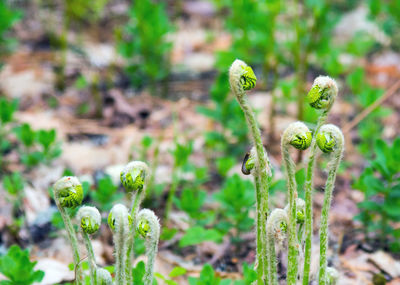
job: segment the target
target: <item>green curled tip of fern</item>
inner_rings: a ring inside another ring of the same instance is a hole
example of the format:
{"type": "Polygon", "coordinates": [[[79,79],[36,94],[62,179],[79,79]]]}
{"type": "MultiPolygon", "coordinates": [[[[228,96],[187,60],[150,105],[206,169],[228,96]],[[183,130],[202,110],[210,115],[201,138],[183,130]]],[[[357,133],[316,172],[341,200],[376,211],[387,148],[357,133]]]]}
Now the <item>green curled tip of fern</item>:
{"type": "MultiPolygon", "coordinates": [[[[299,198],[297,198],[296,201],[296,221],[299,225],[300,224],[304,223],[305,219],[305,202],[303,199],[299,198]]],[[[284,210],[286,211],[287,215],[289,215],[290,204],[287,204],[284,210]]]]}
{"type": "Polygon", "coordinates": [[[82,230],[86,233],[89,234],[93,234],[98,231],[99,228],[101,223],[101,216],[97,208],[89,206],[84,206],[79,209],[79,210],[77,214],[78,221],[80,221],[80,225],[82,230]]]}
{"type": "MultiPolygon", "coordinates": [[[[243,160],[241,169],[242,173],[246,175],[251,175],[249,174],[255,175],[256,169],[256,161],[257,155],[256,148],[252,147],[250,151],[251,152],[246,153],[246,154],[243,160]]],[[[266,168],[267,176],[270,177],[272,176],[271,166],[268,157],[268,156],[266,151],[264,147],[264,159],[266,162],[266,168]]]]}
{"type": "Polygon", "coordinates": [[[74,208],[78,206],[82,203],[83,199],[83,191],[82,186],[77,177],[71,176],[65,176],[57,181],[53,186],[55,197],[58,201],[61,207],[68,208],[74,208]]]}
{"type": "Polygon", "coordinates": [[[343,135],[340,129],[336,126],[331,124],[327,124],[322,126],[318,134],[317,133],[316,141],[318,146],[321,150],[322,152],[326,153],[330,153],[334,151],[343,147],[344,140],[343,135]]]}
{"type": "Polygon", "coordinates": [[[150,238],[156,239],[158,240],[160,232],[160,225],[159,220],[155,214],[154,213],[154,212],[148,209],[142,209],[138,214],[138,222],[136,230],[143,238],[150,238]]]}
{"type": "Polygon", "coordinates": [[[327,76],[318,76],[314,81],[313,85],[308,94],[307,97],[310,106],[316,109],[320,109],[329,110],[333,104],[337,96],[338,92],[338,88],[336,82],[331,78],[327,76]]]}
{"type": "Polygon", "coordinates": [[[117,205],[114,205],[109,214],[108,219],[108,223],[110,228],[113,232],[115,231],[117,226],[118,226],[118,222],[122,221],[124,225],[132,226],[133,222],[131,215],[129,214],[127,209],[124,205],[120,204],[115,204],[117,205]],[[127,219],[126,221],[122,219],[127,219]]]}
{"type": "Polygon", "coordinates": [[[96,271],[96,280],[98,285],[111,285],[112,283],[112,278],[110,272],[105,269],[101,268],[97,268],[96,271]]]}
{"type": "Polygon", "coordinates": [[[305,150],[306,149],[311,145],[312,137],[311,133],[307,126],[304,123],[300,122],[294,122],[289,125],[286,129],[283,134],[283,141],[291,145],[297,149],[301,150],[305,150]]]}
{"type": "Polygon", "coordinates": [[[229,79],[231,87],[235,92],[236,94],[241,93],[246,90],[250,90],[254,88],[256,84],[257,79],[251,67],[249,66],[244,62],[242,60],[236,59],[232,64],[229,70],[229,79]]]}
{"type": "Polygon", "coordinates": [[[151,230],[149,222],[146,220],[140,220],[137,227],[137,232],[139,233],[142,238],[147,238],[147,237],[150,233],[151,230]]]}
{"type": "Polygon", "coordinates": [[[146,163],[145,163],[141,161],[133,161],[128,164],[127,164],[123,170],[120,175],[120,179],[122,184],[126,190],[128,192],[141,191],[144,187],[146,180],[149,175],[149,169],[146,163]]]}

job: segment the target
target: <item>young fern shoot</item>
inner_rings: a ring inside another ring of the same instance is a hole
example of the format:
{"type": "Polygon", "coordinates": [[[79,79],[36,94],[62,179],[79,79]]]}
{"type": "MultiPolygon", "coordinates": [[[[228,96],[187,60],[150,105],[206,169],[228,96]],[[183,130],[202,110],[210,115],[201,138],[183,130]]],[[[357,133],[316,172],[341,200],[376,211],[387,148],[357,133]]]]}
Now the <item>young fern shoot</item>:
{"type": "Polygon", "coordinates": [[[328,236],[328,226],[329,212],[336,175],[342,156],[344,148],[344,138],[342,132],[337,126],[330,124],[321,127],[316,139],[318,147],[325,153],[330,153],[330,161],[328,165],[328,175],[325,187],[325,193],[321,216],[320,231],[320,257],[319,280],[319,285],[325,285],[330,283],[327,274],[327,258],[328,236]]]}
{"type": "Polygon", "coordinates": [[[143,209],[139,212],[138,217],[137,231],[146,241],[146,254],[148,259],[146,265],[146,272],[144,278],[144,285],[152,285],[154,276],[154,268],[155,258],[157,254],[158,249],[158,245],[160,233],[160,225],[159,220],[152,210],[147,209],[143,209]]]}
{"type": "Polygon", "coordinates": [[[125,268],[126,264],[126,259],[128,247],[128,242],[127,244],[126,239],[129,235],[132,228],[132,219],[127,209],[123,204],[117,204],[113,206],[108,217],[108,223],[113,233],[113,237],[115,248],[115,268],[116,274],[115,278],[116,284],[120,284],[123,285],[127,284],[127,278],[126,274],[127,272],[125,268]]]}
{"type": "Polygon", "coordinates": [[[88,255],[91,284],[96,284],[97,280],[96,276],[97,266],[93,249],[90,239],[89,235],[93,234],[97,232],[100,226],[101,222],[101,216],[97,208],[88,206],[84,206],[79,209],[77,216],[77,220],[79,221],[80,229],[85,245],[88,255]]]}
{"type": "Polygon", "coordinates": [[[80,263],[81,262],[80,257],[76,233],[70,218],[65,208],[75,208],[81,204],[83,199],[83,192],[82,185],[76,177],[66,176],[56,182],[53,187],[54,198],[59,211],[61,215],[67,231],[68,237],[72,248],[74,265],[76,276],[75,284],[83,284],[83,272],[80,263]]]}
{"type": "Polygon", "coordinates": [[[298,276],[298,262],[299,248],[297,234],[297,208],[296,204],[297,194],[297,187],[295,177],[295,164],[290,156],[289,149],[289,145],[291,145],[297,149],[304,150],[310,146],[312,138],[311,133],[306,125],[301,122],[296,122],[289,125],[284,132],[281,141],[281,147],[283,159],[283,163],[285,168],[288,185],[289,208],[288,215],[289,220],[288,243],[288,259],[287,282],[288,285],[292,285],[296,284],[298,276]]]}
{"type": "MultiPolygon", "coordinates": [[[[127,192],[131,194],[131,213],[133,228],[134,230],[136,228],[137,215],[139,211],[141,202],[146,194],[146,188],[149,175],[149,169],[146,163],[139,161],[132,161],[126,165],[120,175],[120,179],[122,184],[127,192]]],[[[132,278],[131,269],[133,253],[135,231],[133,230],[129,234],[127,241],[128,246],[125,263],[125,267],[127,279],[127,283],[130,284],[132,283],[132,278]]]]}
{"type": "Polygon", "coordinates": [[[251,133],[251,137],[255,148],[254,165],[254,177],[256,188],[257,224],[256,232],[257,238],[257,254],[256,258],[257,270],[257,285],[266,284],[268,276],[267,253],[267,248],[265,239],[266,235],[266,231],[265,220],[268,215],[268,194],[270,182],[270,167],[267,162],[265,149],[264,149],[259,128],[254,114],[247,100],[245,91],[254,88],[257,79],[252,69],[244,62],[238,59],[234,61],[229,70],[229,79],[231,88],[245,115],[247,123],[251,133]]]}
{"type": "MultiPolygon", "coordinates": [[[[313,179],[313,174],[315,166],[316,144],[316,135],[314,135],[311,142],[307,166],[305,188],[305,201],[306,205],[305,218],[305,233],[306,237],[305,244],[305,252],[302,285],[309,285],[309,280],[311,260],[311,255],[312,237],[313,229],[312,225],[313,221],[312,212],[312,201],[313,179]]],[[[315,79],[312,87],[307,96],[310,106],[314,108],[323,111],[319,117],[317,125],[314,134],[318,134],[321,127],[325,122],[328,114],[338,94],[338,88],[336,82],[328,76],[320,76],[315,79]]]]}
{"type": "Polygon", "coordinates": [[[269,283],[267,284],[278,285],[277,276],[277,260],[275,246],[275,241],[281,246],[283,242],[286,237],[288,224],[289,222],[286,210],[280,209],[274,209],[271,214],[267,221],[267,238],[268,254],[269,278],[268,276],[269,283]]]}

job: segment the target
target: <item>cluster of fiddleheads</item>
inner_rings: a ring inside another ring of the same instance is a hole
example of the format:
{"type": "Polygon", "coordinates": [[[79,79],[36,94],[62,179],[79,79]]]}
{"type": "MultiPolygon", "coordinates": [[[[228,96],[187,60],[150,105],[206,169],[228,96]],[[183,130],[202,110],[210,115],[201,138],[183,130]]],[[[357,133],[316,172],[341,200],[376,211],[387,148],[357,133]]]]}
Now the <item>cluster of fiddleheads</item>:
{"type": "Polygon", "coordinates": [[[311,247],[313,214],[312,203],[313,176],[317,146],[325,153],[330,153],[330,162],[328,168],[328,177],[326,181],[324,201],[321,217],[320,240],[320,253],[319,284],[334,284],[337,280],[337,271],[327,267],[326,254],[328,239],[328,216],[336,174],[342,155],[344,144],[343,135],[338,127],[331,125],[324,125],[328,114],[338,94],[338,89],[335,81],[328,76],[320,76],[316,78],[310,91],[307,96],[310,106],[321,111],[316,127],[312,133],[304,123],[296,122],[289,125],[282,135],[281,146],[283,165],[285,169],[288,193],[288,204],[285,209],[275,209],[269,215],[268,198],[268,192],[271,174],[271,169],[266,151],[263,146],[259,129],[253,112],[247,101],[245,91],[255,87],[256,77],[251,68],[241,60],[235,60],[229,70],[229,79],[231,88],[245,115],[250,131],[250,135],[254,145],[250,153],[246,154],[242,167],[242,172],[246,175],[253,174],[256,188],[257,218],[257,253],[256,257],[257,271],[257,285],[278,284],[277,277],[275,243],[281,244],[287,236],[288,244],[288,253],[287,284],[294,285],[301,281],[303,285],[308,285],[310,278],[311,247]],[[309,149],[306,176],[305,191],[305,200],[299,199],[295,177],[296,166],[290,154],[290,146],[302,151],[309,149]],[[303,271],[299,270],[300,256],[303,263],[303,271]]]}
{"type": "MultiPolygon", "coordinates": [[[[131,207],[130,211],[124,204],[115,204],[108,215],[108,224],[113,234],[115,249],[115,284],[122,285],[133,283],[132,275],[133,261],[133,243],[136,232],[146,239],[147,254],[147,263],[144,284],[149,285],[153,284],[154,274],[154,263],[157,252],[160,229],[159,221],[153,212],[147,209],[140,210],[140,205],[146,190],[147,177],[149,177],[148,167],[145,163],[138,161],[133,161],[128,164],[121,173],[121,183],[129,194],[131,201],[131,207]]],[[[75,284],[79,285],[84,284],[84,272],[81,265],[82,261],[78,246],[78,238],[70,217],[64,208],[74,208],[80,206],[83,200],[83,194],[82,185],[76,177],[63,177],[54,184],[53,188],[55,200],[63,219],[73,251],[74,263],[76,275],[75,284]]],[[[95,207],[87,206],[81,206],[78,211],[76,218],[86,249],[89,263],[90,279],[90,284],[103,285],[113,284],[112,278],[109,272],[102,268],[98,267],[90,239],[90,235],[94,235],[99,230],[101,223],[101,214],[95,207]]]]}

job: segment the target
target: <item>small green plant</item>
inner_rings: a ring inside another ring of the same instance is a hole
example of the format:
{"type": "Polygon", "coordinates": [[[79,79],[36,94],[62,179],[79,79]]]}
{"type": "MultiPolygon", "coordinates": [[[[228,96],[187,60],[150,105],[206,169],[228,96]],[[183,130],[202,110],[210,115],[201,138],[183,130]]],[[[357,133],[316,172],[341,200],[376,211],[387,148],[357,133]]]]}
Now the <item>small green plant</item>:
{"type": "Polygon", "coordinates": [[[180,178],[179,176],[182,171],[184,166],[187,166],[189,157],[192,153],[193,149],[193,141],[185,145],[184,144],[176,143],[175,148],[171,153],[173,154],[174,162],[172,172],[172,181],[169,192],[168,191],[168,196],[165,209],[165,213],[164,217],[166,221],[168,220],[172,207],[175,194],[180,182],[180,178]]]}
{"type": "Polygon", "coordinates": [[[0,257],[0,271],[7,279],[0,282],[2,284],[7,284],[11,285],[16,284],[25,285],[29,285],[42,280],[44,276],[44,272],[39,270],[35,270],[34,268],[37,262],[30,262],[29,250],[21,250],[19,246],[14,245],[10,247],[5,255],[0,257]]]}
{"type": "Polygon", "coordinates": [[[24,192],[25,181],[20,172],[14,172],[9,175],[5,175],[3,178],[3,186],[7,193],[6,199],[12,203],[13,207],[13,216],[12,214],[13,223],[11,228],[13,233],[17,234],[25,221],[25,216],[23,211],[21,211],[22,207],[21,207],[23,202],[24,192]],[[22,216],[17,214],[22,212],[22,216]]]}
{"type": "Polygon", "coordinates": [[[15,132],[18,139],[21,143],[21,146],[19,150],[21,160],[25,166],[29,169],[41,163],[49,164],[51,161],[61,155],[61,151],[60,144],[56,140],[56,133],[55,129],[47,130],[42,129],[37,131],[33,130],[29,124],[25,123],[20,126],[15,128],[15,132]]]}
{"type": "Polygon", "coordinates": [[[240,237],[241,233],[248,231],[254,226],[254,220],[249,217],[249,213],[255,201],[253,187],[251,181],[241,179],[239,175],[235,174],[227,179],[221,190],[214,195],[214,199],[221,204],[221,211],[219,212],[221,216],[221,222],[215,226],[223,232],[227,232],[234,227],[235,233],[234,241],[240,241],[240,237]]]}
{"type": "Polygon", "coordinates": [[[144,0],[142,1],[134,1],[129,11],[129,21],[121,30],[117,31],[118,50],[120,54],[128,60],[128,64],[126,69],[131,79],[133,86],[138,87],[149,87],[154,96],[156,92],[156,84],[162,80],[166,85],[165,79],[169,76],[169,53],[172,47],[167,38],[168,33],[172,31],[172,27],[169,21],[165,6],[161,3],[156,3],[152,0],[144,0]]]}
{"type": "Polygon", "coordinates": [[[398,211],[400,204],[400,179],[399,175],[400,170],[400,166],[398,162],[400,158],[400,137],[397,137],[391,145],[382,140],[377,140],[374,145],[374,158],[369,161],[369,166],[364,169],[360,176],[353,185],[354,188],[362,191],[365,196],[364,201],[358,204],[361,211],[357,218],[362,222],[367,241],[375,240],[379,241],[379,246],[385,248],[389,246],[391,250],[396,252],[400,251],[400,244],[398,241],[400,235],[400,231],[394,227],[393,223],[399,220],[400,216],[398,211]]]}
{"type": "Polygon", "coordinates": [[[121,199],[123,195],[122,193],[118,192],[118,186],[114,185],[114,184],[110,176],[106,175],[98,180],[96,189],[89,191],[89,195],[94,204],[105,211],[109,211],[112,207],[112,206],[116,201],[121,199]]]}
{"type": "Polygon", "coordinates": [[[10,125],[14,120],[14,114],[18,108],[18,100],[8,100],[3,96],[0,100],[0,169],[5,168],[5,162],[3,157],[6,152],[12,148],[9,137],[11,129],[10,125]]]}

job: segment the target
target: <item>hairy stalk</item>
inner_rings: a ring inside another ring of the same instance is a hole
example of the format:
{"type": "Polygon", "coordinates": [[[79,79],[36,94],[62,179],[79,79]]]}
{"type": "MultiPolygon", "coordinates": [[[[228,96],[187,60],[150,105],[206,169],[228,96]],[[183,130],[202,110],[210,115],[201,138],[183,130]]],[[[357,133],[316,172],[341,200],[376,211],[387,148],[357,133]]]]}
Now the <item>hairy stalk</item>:
{"type": "Polygon", "coordinates": [[[78,220],[80,224],[80,230],[84,240],[85,245],[88,255],[91,284],[97,285],[97,279],[96,274],[97,266],[94,253],[90,239],[89,234],[93,234],[98,231],[101,223],[101,216],[97,208],[88,206],[84,206],[79,209],[77,216],[78,220]]]}
{"type": "Polygon", "coordinates": [[[127,278],[125,266],[126,266],[126,259],[128,247],[128,243],[126,241],[126,237],[130,234],[130,230],[132,225],[132,219],[128,212],[127,208],[121,204],[116,204],[112,209],[109,215],[108,219],[108,223],[110,227],[113,232],[113,237],[115,248],[115,272],[116,270],[115,278],[116,284],[120,284],[122,285],[127,284],[127,278]]]}
{"type": "Polygon", "coordinates": [[[63,207],[60,207],[58,202],[56,200],[56,204],[59,210],[66,228],[69,240],[72,248],[73,254],[74,265],[76,277],[75,282],[78,285],[83,284],[83,273],[80,262],[81,262],[80,257],[77,238],[76,233],[74,229],[70,218],[63,207]]]}
{"type": "Polygon", "coordinates": [[[342,156],[344,148],[344,140],[343,135],[340,129],[333,125],[325,125],[321,127],[320,131],[317,135],[317,143],[320,149],[324,152],[331,152],[328,168],[328,177],[325,186],[325,192],[321,216],[320,229],[320,257],[319,280],[319,285],[326,285],[328,281],[327,272],[327,258],[328,236],[328,228],[329,210],[330,208],[336,175],[342,156]]]}
{"type": "Polygon", "coordinates": [[[282,246],[283,241],[286,237],[288,223],[288,219],[287,212],[282,209],[274,209],[271,214],[267,222],[267,241],[268,253],[269,279],[268,277],[269,283],[267,284],[278,285],[277,276],[277,259],[276,255],[275,242],[282,246]]]}
{"type": "Polygon", "coordinates": [[[142,209],[138,215],[138,219],[137,230],[140,235],[146,239],[146,254],[148,259],[146,265],[146,272],[144,278],[144,285],[152,285],[154,277],[154,268],[155,258],[157,254],[158,248],[158,244],[160,233],[160,224],[158,219],[154,212],[150,210],[146,209],[142,209]]]}
{"type": "MultiPolygon", "coordinates": [[[[134,247],[135,230],[134,232],[134,230],[129,233],[126,243],[127,242],[128,246],[126,258],[125,264],[126,263],[125,267],[127,279],[127,284],[132,284],[132,276],[131,271],[134,247]]],[[[132,193],[133,197],[132,198],[131,215],[132,219],[132,228],[135,229],[136,227],[137,219],[137,215],[139,211],[141,202],[142,202],[145,191],[145,184],[143,190],[140,190],[136,193],[132,193]]]]}
{"type": "Polygon", "coordinates": [[[288,253],[288,259],[287,282],[288,285],[296,284],[298,276],[298,263],[299,247],[296,228],[297,222],[297,208],[296,204],[297,194],[297,187],[295,177],[295,165],[289,153],[289,145],[291,145],[298,149],[303,150],[307,149],[310,145],[312,137],[310,132],[306,125],[301,122],[296,122],[291,124],[290,124],[283,134],[281,141],[281,147],[283,159],[283,163],[285,168],[288,185],[289,209],[288,213],[289,221],[288,253]]]}
{"type": "Polygon", "coordinates": [[[255,116],[246,98],[245,90],[250,90],[255,86],[256,78],[251,68],[242,61],[236,59],[230,68],[229,73],[230,86],[240,105],[245,115],[248,126],[251,132],[252,139],[255,149],[255,161],[254,176],[258,176],[258,183],[256,183],[257,225],[257,255],[256,259],[257,269],[257,279],[258,285],[265,284],[267,283],[268,273],[267,258],[267,248],[265,239],[266,235],[266,230],[265,221],[268,216],[268,195],[270,180],[270,169],[267,165],[266,153],[262,143],[260,131],[256,121],[255,116]]]}
{"type": "Polygon", "coordinates": [[[95,257],[93,249],[89,236],[86,232],[82,232],[82,234],[87,252],[88,252],[89,265],[89,269],[90,273],[91,284],[97,285],[96,272],[97,267],[95,259],[95,257]]]}
{"type": "MultiPolygon", "coordinates": [[[[137,217],[140,207],[140,205],[146,193],[146,188],[149,175],[149,171],[148,167],[144,162],[138,161],[132,161],[124,168],[120,175],[121,182],[128,193],[131,193],[131,210],[132,228],[135,229],[136,228],[137,217]]],[[[132,265],[134,242],[135,234],[135,230],[131,230],[128,235],[126,240],[127,248],[125,263],[125,273],[127,280],[127,284],[132,284],[132,265]]]]}
{"type": "Polygon", "coordinates": [[[326,76],[318,76],[315,80],[311,89],[307,96],[310,106],[316,109],[322,109],[323,111],[319,118],[310,147],[309,155],[306,174],[305,191],[305,201],[306,205],[305,210],[305,251],[303,273],[303,285],[309,285],[311,258],[311,252],[313,228],[312,205],[313,175],[315,165],[316,145],[316,134],[318,134],[321,127],[325,122],[328,114],[336,98],[338,91],[336,83],[334,80],[326,76]]]}
{"type": "Polygon", "coordinates": [[[81,262],[80,257],[76,233],[70,218],[65,208],[74,208],[81,204],[83,199],[83,192],[82,187],[80,183],[76,177],[63,177],[54,184],[53,188],[54,198],[58,209],[61,215],[67,231],[68,236],[72,249],[74,263],[75,273],[76,275],[75,284],[79,285],[84,283],[83,274],[80,262],[81,262]]]}

